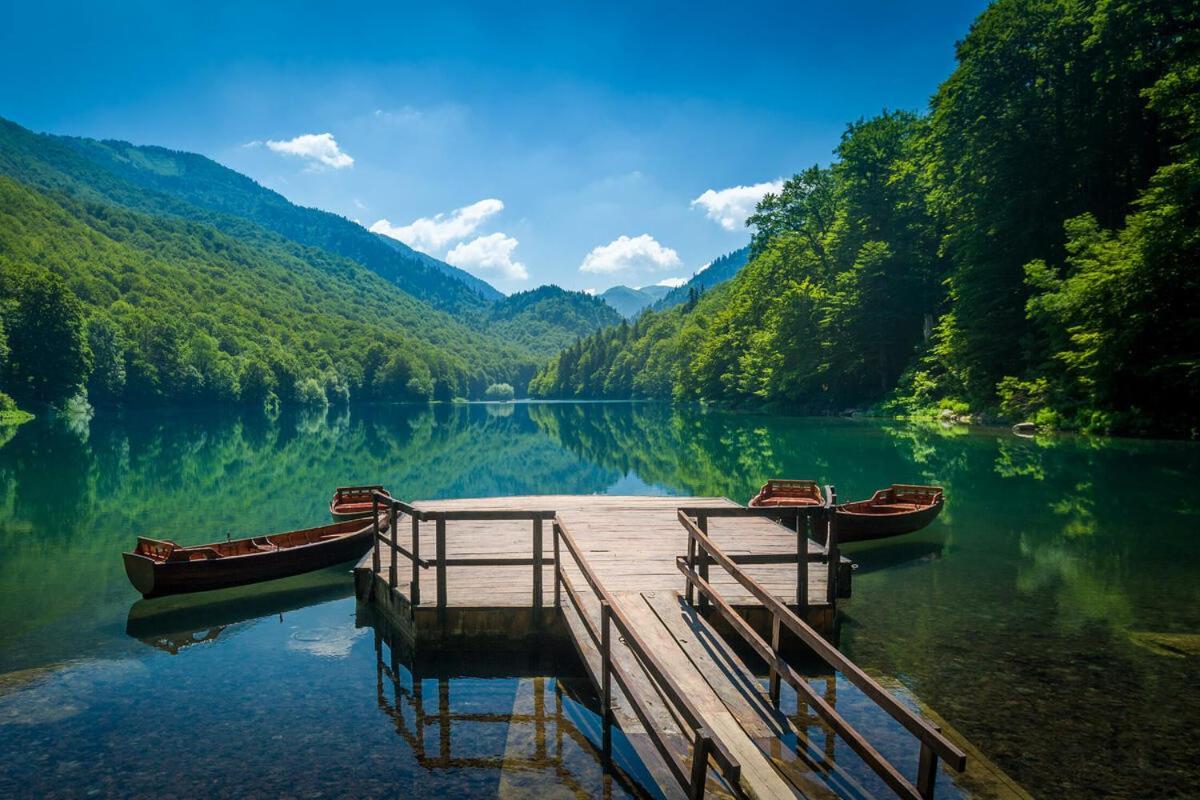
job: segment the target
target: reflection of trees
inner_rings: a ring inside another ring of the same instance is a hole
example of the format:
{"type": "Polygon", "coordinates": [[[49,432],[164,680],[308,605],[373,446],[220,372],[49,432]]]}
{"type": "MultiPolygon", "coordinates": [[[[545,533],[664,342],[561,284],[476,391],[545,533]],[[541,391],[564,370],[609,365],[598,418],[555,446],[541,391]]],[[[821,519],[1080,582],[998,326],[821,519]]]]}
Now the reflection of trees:
{"type": "MultiPolygon", "coordinates": [[[[39,597],[32,609],[9,603],[0,608],[0,649],[13,638],[54,623],[103,639],[102,628],[117,629],[135,595],[125,579],[119,555],[140,534],[172,538],[184,543],[310,526],[328,520],[327,504],[332,488],[341,484],[379,482],[407,498],[559,492],[584,493],[600,491],[617,477],[612,471],[587,463],[542,435],[521,406],[510,416],[495,417],[479,406],[415,406],[394,405],[315,415],[284,414],[274,419],[228,411],[210,413],[197,411],[102,415],[92,419],[84,437],[50,418],[22,425],[0,452],[0,584],[15,597],[39,597]]],[[[37,661],[36,649],[62,656],[75,652],[61,629],[56,639],[47,632],[21,657],[37,661]]]]}

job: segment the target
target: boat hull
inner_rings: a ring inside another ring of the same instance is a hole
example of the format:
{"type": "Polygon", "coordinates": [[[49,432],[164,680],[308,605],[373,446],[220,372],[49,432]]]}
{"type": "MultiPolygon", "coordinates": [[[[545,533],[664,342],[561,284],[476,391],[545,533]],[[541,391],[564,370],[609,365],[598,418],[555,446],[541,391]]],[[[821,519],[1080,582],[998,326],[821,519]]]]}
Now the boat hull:
{"type": "Polygon", "coordinates": [[[904,513],[894,514],[879,514],[859,513],[843,508],[837,508],[837,538],[839,542],[848,543],[881,539],[904,535],[915,532],[929,525],[940,513],[943,503],[939,501],[933,505],[904,513]]]}
{"type": "Polygon", "coordinates": [[[373,526],[368,524],[352,534],[328,541],[277,550],[273,552],[190,561],[159,561],[137,553],[123,553],[126,572],[131,583],[146,598],[212,590],[261,582],[309,572],[360,558],[372,546],[373,526]]]}

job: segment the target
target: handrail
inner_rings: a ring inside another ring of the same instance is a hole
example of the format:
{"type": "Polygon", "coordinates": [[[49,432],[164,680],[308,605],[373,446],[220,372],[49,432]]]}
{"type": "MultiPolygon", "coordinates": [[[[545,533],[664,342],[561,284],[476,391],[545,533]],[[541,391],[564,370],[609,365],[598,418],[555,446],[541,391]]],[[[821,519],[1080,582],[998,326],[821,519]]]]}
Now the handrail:
{"type": "Polygon", "coordinates": [[[437,608],[447,608],[447,568],[453,566],[531,566],[533,570],[533,607],[536,614],[543,608],[542,587],[543,567],[556,562],[544,556],[542,542],[543,521],[555,519],[556,512],[550,510],[481,509],[443,510],[422,509],[393,497],[384,490],[371,490],[372,510],[377,520],[380,508],[388,508],[392,535],[386,538],[377,524],[373,542],[373,569],[378,574],[381,569],[381,544],[387,544],[391,554],[388,576],[389,586],[398,587],[398,556],[403,556],[411,562],[412,570],[408,599],[413,606],[420,605],[420,570],[434,568],[437,575],[437,608]],[[451,521],[511,521],[527,520],[532,522],[532,557],[468,558],[449,558],[446,553],[446,522],[451,521]],[[420,522],[435,522],[435,559],[420,558],[420,522]],[[406,515],[411,519],[412,535],[411,550],[398,544],[397,513],[406,515]]]}
{"type": "MultiPolygon", "coordinates": [[[[600,632],[596,631],[591,620],[585,612],[576,589],[556,557],[555,568],[555,585],[563,587],[590,637],[598,647],[601,659],[601,686],[602,714],[605,724],[609,724],[611,711],[611,677],[615,677],[629,700],[631,706],[682,789],[692,798],[702,797],[705,791],[708,756],[712,756],[731,785],[736,787],[740,782],[741,766],[722,739],[704,727],[701,714],[685,691],[678,685],[630,622],[616,600],[600,581],[561,518],[555,517],[553,524],[556,552],[561,541],[589,586],[600,601],[601,611],[600,632]],[[650,717],[620,662],[612,660],[610,626],[614,626],[660,696],[677,710],[693,734],[692,772],[686,775],[668,747],[658,726],[650,717]]],[[[561,603],[561,596],[556,590],[556,604],[561,603]]]]}
{"type": "Polygon", "coordinates": [[[689,538],[689,547],[698,546],[772,613],[772,642],[768,645],[694,567],[694,559],[676,558],[677,568],[684,574],[689,588],[693,586],[706,596],[770,667],[770,692],[772,701],[778,703],[778,682],[781,677],[787,680],[897,793],[918,800],[932,798],[938,756],[960,773],[966,767],[966,755],[934,726],[905,706],[827,641],[777,597],[740,569],[681,508],[677,515],[689,538]],[[885,759],[834,709],[809,686],[779,655],[779,630],[781,625],[787,628],[835,670],[840,672],[921,742],[917,787],[908,781],[885,759]]]}

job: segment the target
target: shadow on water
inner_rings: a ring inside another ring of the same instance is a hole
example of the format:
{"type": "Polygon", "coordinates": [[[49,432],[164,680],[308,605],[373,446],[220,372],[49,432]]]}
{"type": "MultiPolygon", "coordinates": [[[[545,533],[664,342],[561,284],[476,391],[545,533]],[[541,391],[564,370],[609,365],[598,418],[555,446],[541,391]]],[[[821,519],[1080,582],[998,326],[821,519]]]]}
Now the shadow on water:
{"type": "Polygon", "coordinates": [[[126,634],[160,650],[176,654],[186,647],[216,639],[226,628],[245,622],[282,614],[327,601],[348,598],[353,595],[353,583],[350,572],[354,562],[347,563],[281,580],[212,592],[139,600],[130,607],[126,624],[126,634]]]}

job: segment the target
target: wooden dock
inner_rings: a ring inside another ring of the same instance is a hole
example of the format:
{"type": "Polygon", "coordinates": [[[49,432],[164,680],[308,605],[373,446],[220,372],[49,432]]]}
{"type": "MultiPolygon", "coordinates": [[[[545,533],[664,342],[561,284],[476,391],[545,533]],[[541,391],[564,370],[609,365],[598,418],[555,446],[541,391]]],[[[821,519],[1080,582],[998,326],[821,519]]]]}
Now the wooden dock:
{"type": "Polygon", "coordinates": [[[939,760],[960,771],[966,763],[962,752],[848,661],[819,634],[835,625],[837,598],[849,594],[850,565],[839,553],[832,503],[809,508],[747,509],[723,498],[548,496],[406,502],[376,495],[388,522],[376,533],[376,546],[355,569],[357,597],[379,609],[414,648],[447,648],[466,641],[527,645],[549,636],[567,637],[574,645],[601,698],[607,752],[610,722],[620,727],[665,796],[790,797],[824,798],[865,795],[778,708],[780,682],[790,683],[835,735],[842,737],[899,797],[931,798],[939,760]],[[818,655],[859,687],[914,735],[921,746],[912,777],[895,768],[786,662],[788,640],[818,655]],[[771,671],[764,685],[725,638],[735,638],[762,658],[771,671]]]}

